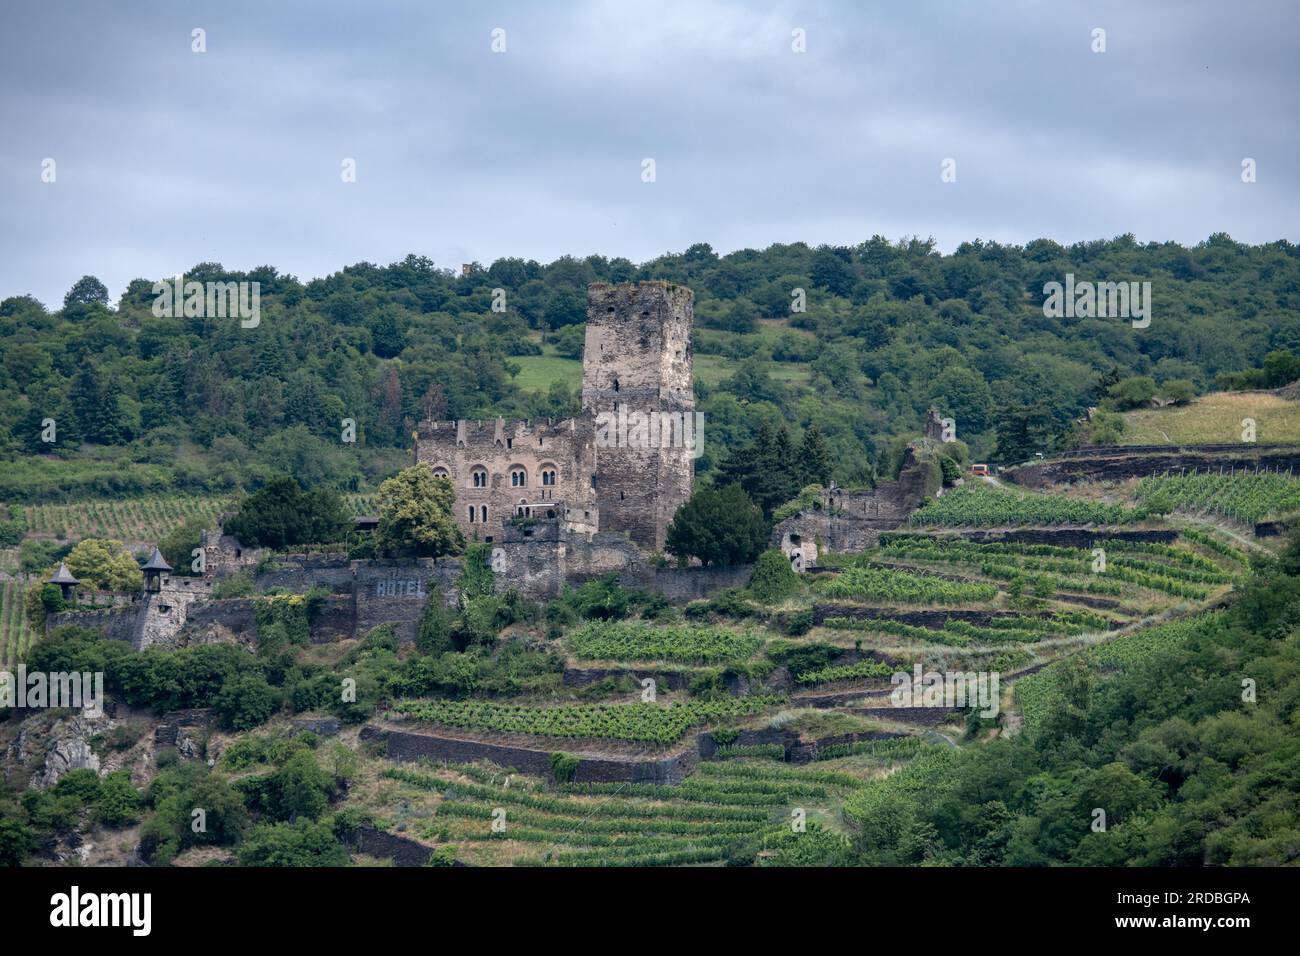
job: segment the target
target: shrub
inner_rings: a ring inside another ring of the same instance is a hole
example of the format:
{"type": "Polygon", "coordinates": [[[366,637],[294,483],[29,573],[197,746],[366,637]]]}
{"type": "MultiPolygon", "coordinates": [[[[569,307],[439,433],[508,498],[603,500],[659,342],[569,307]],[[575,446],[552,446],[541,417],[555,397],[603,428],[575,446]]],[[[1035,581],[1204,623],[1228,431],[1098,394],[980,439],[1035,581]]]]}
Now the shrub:
{"type": "Polygon", "coordinates": [[[562,752],[551,753],[550,760],[553,775],[556,781],[560,783],[572,782],[575,776],[580,762],[578,758],[570,754],[562,752]]]}
{"type": "Polygon", "coordinates": [[[247,730],[266,722],[280,705],[278,692],[259,674],[246,674],[226,684],[213,700],[213,706],[225,728],[237,730],[247,730]]]}
{"type": "Polygon", "coordinates": [[[799,583],[798,578],[785,554],[778,550],[773,549],[764,552],[758,557],[749,584],[750,593],[758,600],[767,603],[776,603],[788,597],[798,589],[799,583]]]}
{"type": "Polygon", "coordinates": [[[349,861],[348,853],[335,837],[330,827],[309,820],[301,819],[293,823],[263,824],[255,827],[238,851],[240,866],[277,867],[302,867],[345,866],[349,861]]]}
{"type": "Polygon", "coordinates": [[[103,779],[95,805],[96,818],[106,826],[117,827],[132,823],[138,818],[143,801],[140,794],[131,783],[129,771],[119,770],[110,773],[103,779]]]}

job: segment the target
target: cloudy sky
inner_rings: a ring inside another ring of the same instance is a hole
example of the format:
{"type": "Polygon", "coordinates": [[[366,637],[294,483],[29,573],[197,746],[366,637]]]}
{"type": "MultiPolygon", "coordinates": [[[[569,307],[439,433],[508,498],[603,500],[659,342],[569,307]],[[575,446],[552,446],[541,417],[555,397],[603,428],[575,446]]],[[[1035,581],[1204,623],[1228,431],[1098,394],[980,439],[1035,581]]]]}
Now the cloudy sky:
{"type": "Polygon", "coordinates": [[[705,241],[721,252],[779,242],[854,244],[874,234],[934,236],[945,250],[974,237],[1021,243],[1042,235],[1065,242],[1134,232],[1140,240],[1196,242],[1219,230],[1243,241],[1300,240],[1299,104],[1300,7],[1282,2],[939,2],[769,3],[716,0],[493,3],[172,0],[7,3],[0,14],[0,297],[28,292],[54,307],[79,275],[96,274],[117,298],[132,277],[162,278],[209,259],[240,270],[267,263],[308,280],[357,261],[389,262],[415,251],[446,267],[510,255],[547,261],[566,253],[648,258],[705,241]],[[1240,181],[1245,157],[1257,161],[1257,183],[1240,181]],[[206,53],[192,52],[194,29],[206,31],[206,53]],[[941,164],[956,160],[956,182],[941,181],[941,164]],[[1105,29],[1105,53],[1092,52],[1094,28],[1105,29]],[[641,181],[645,158],[655,159],[656,182],[641,181]],[[356,162],[356,182],[342,182],[342,163],[356,162]],[[792,51],[794,30],[805,31],[806,53],[792,51]],[[505,30],[505,53],[491,50],[495,29],[505,30]],[[41,181],[47,159],[54,159],[55,182],[41,181]]]}

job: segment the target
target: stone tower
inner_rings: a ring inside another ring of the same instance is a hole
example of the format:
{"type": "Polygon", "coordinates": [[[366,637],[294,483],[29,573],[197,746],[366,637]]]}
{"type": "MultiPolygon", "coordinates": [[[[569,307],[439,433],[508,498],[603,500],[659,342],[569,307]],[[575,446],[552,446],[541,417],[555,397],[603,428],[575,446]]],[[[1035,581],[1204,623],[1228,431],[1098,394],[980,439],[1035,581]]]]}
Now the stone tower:
{"type": "Polygon", "coordinates": [[[701,441],[696,422],[692,370],[693,293],[688,289],[664,281],[613,285],[598,283],[589,286],[581,406],[596,422],[596,461],[595,488],[601,531],[623,531],[644,548],[662,551],[669,521],[691,494],[697,443],[701,441]]]}

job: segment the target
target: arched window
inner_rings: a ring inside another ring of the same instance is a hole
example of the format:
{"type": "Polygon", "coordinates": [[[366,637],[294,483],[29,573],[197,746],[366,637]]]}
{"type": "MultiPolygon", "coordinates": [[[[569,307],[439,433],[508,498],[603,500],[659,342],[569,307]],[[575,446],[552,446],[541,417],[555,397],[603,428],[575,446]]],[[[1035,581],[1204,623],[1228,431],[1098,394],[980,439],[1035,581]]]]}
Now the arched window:
{"type": "Polygon", "coordinates": [[[558,475],[556,467],[547,465],[549,466],[543,466],[541,473],[541,479],[543,487],[553,487],[557,485],[557,479],[558,475]]]}
{"type": "Polygon", "coordinates": [[[440,466],[435,466],[433,469],[433,476],[436,478],[440,478],[445,479],[449,478],[449,473],[446,467],[440,466]]]}
{"type": "Polygon", "coordinates": [[[476,510],[475,506],[471,505],[468,508],[468,519],[469,523],[475,523],[476,510]]]}
{"type": "Polygon", "coordinates": [[[519,488],[527,486],[527,470],[521,466],[513,466],[510,471],[511,488],[519,488]]]}
{"type": "Polygon", "coordinates": [[[481,466],[475,466],[471,472],[471,487],[476,488],[484,488],[488,487],[488,473],[486,469],[481,466]]]}
{"type": "Polygon", "coordinates": [[[488,523],[489,517],[488,518],[489,512],[487,505],[481,505],[481,522],[485,524],[488,523]]]}

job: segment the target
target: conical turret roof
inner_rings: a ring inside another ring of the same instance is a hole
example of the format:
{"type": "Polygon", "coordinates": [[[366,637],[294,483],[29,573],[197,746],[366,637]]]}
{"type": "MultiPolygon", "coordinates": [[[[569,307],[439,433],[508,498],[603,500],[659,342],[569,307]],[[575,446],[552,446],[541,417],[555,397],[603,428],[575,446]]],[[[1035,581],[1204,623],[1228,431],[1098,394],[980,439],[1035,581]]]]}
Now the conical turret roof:
{"type": "Polygon", "coordinates": [[[165,560],[157,547],[155,547],[147,563],[141,567],[143,571],[172,571],[171,567],[165,560]]]}
{"type": "Polygon", "coordinates": [[[74,585],[80,582],[71,574],[66,567],[66,563],[61,560],[58,570],[48,583],[64,585],[74,585]]]}

